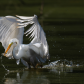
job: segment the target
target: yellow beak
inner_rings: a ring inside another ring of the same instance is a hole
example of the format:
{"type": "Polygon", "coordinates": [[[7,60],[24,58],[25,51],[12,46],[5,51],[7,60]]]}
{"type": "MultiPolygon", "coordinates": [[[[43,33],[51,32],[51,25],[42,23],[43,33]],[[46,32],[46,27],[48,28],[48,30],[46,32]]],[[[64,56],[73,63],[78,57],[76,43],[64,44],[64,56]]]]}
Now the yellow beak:
{"type": "Polygon", "coordinates": [[[13,43],[13,42],[10,44],[9,44],[4,54],[5,57],[6,55],[6,54],[10,48],[13,43]]]}

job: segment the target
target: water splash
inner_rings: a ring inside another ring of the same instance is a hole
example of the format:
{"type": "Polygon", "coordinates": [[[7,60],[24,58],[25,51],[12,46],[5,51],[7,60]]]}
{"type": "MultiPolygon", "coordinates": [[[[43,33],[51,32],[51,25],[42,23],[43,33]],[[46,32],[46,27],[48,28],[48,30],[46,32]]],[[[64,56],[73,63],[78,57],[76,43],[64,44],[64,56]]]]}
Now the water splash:
{"type": "Polygon", "coordinates": [[[52,62],[51,61],[48,65],[44,65],[43,68],[49,68],[52,69],[50,68],[63,67],[78,67],[83,65],[78,64],[74,64],[73,61],[69,61],[65,59],[63,60],[59,60],[52,62]]]}
{"type": "MultiPolygon", "coordinates": [[[[75,63],[71,60],[71,61],[66,60],[68,59],[64,59],[62,60],[58,60],[51,62],[47,65],[45,65],[41,68],[54,69],[58,67],[75,67],[84,66],[81,64],[75,64],[77,63],[73,64],[75,63]]],[[[0,58],[2,67],[8,72],[10,72],[10,70],[8,70],[2,62],[3,60],[2,59],[2,55],[0,58]]],[[[21,60],[17,60],[17,64],[19,64],[19,61],[21,60]]],[[[57,54],[57,56],[58,56],[58,55],[57,54]]],[[[50,61],[50,60],[49,59],[49,61],[50,61]]]]}

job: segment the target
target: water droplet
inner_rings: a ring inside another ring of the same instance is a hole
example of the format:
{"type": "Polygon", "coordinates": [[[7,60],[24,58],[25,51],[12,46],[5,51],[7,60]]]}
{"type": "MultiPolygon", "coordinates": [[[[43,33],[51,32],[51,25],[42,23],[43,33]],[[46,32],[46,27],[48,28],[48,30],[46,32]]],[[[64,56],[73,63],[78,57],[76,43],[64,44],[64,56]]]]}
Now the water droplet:
{"type": "Polygon", "coordinates": [[[54,45],[53,45],[54,47],[56,46],[54,45]]]}
{"type": "Polygon", "coordinates": [[[9,70],[6,71],[9,72],[9,70]]]}
{"type": "Polygon", "coordinates": [[[78,64],[75,66],[79,66],[79,64],[78,64]]]}

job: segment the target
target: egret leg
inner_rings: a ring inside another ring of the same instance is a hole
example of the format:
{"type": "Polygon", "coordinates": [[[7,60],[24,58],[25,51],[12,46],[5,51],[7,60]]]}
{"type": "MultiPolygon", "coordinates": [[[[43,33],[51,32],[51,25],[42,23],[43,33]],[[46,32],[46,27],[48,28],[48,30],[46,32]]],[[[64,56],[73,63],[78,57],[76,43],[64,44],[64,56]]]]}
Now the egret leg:
{"type": "Polygon", "coordinates": [[[42,69],[43,65],[41,64],[36,64],[35,68],[37,68],[39,65],[42,69]]]}
{"type": "Polygon", "coordinates": [[[31,69],[31,65],[32,64],[28,63],[29,67],[27,68],[31,69]]]}
{"type": "Polygon", "coordinates": [[[36,67],[36,64],[33,57],[32,58],[31,56],[30,61],[33,67],[36,68],[35,65],[36,67]]]}
{"type": "Polygon", "coordinates": [[[42,68],[43,66],[41,63],[40,67],[42,68]]]}

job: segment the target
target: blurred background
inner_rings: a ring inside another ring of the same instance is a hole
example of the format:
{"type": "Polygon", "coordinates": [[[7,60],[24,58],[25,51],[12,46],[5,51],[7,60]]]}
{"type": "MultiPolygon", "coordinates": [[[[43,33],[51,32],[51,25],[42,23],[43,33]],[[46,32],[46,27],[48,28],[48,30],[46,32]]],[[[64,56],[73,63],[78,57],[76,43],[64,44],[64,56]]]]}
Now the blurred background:
{"type": "MultiPolygon", "coordinates": [[[[54,66],[55,69],[38,69],[32,69],[25,71],[23,70],[25,67],[21,62],[19,66],[18,64],[17,66],[16,61],[15,59],[9,59],[1,55],[0,58],[0,84],[36,84],[55,84],[53,83],[62,84],[75,83],[84,84],[84,0],[0,0],[0,17],[3,16],[11,15],[13,16],[17,15],[26,16],[33,16],[34,14],[38,16],[38,20],[40,24],[44,30],[45,34],[46,34],[46,38],[48,42],[50,55],[50,59],[43,65],[49,65],[49,63],[52,64],[59,60],[60,64],[66,63],[67,66],[65,67],[56,67],[54,66]],[[10,70],[10,72],[7,72],[5,71],[10,70]],[[75,67],[73,66],[71,65],[75,65],[75,67]],[[83,67],[80,66],[82,65],[83,67]],[[81,67],[78,67],[79,66],[81,67]],[[14,71],[11,71],[12,70],[14,71]]],[[[24,40],[23,42],[24,44],[28,44],[29,42],[29,38],[24,36],[24,40]]],[[[4,52],[4,47],[3,49],[1,42],[0,44],[0,54],[4,52]]],[[[28,25],[25,29],[25,32],[29,27],[28,25]]]]}
{"type": "MultiPolygon", "coordinates": [[[[14,15],[29,16],[33,16],[35,13],[38,17],[39,22],[43,28],[46,35],[47,40],[49,45],[50,57],[51,55],[49,62],[55,61],[60,59],[61,60],[65,60],[65,59],[73,62],[74,63],[83,64],[84,62],[84,0],[34,0],[36,1],[32,0],[1,0],[0,3],[0,16],[5,16],[9,15],[16,16],[14,15]]],[[[3,57],[3,63],[8,66],[9,64],[9,67],[12,67],[11,64],[15,65],[16,68],[15,60],[8,60],[7,58],[3,57]]],[[[27,44],[29,43],[28,38],[24,36],[24,41],[23,43],[27,44]]],[[[4,49],[0,43],[0,53],[3,53],[4,51],[4,49]]],[[[30,27],[26,27],[25,30],[29,28],[30,27]]]]}

